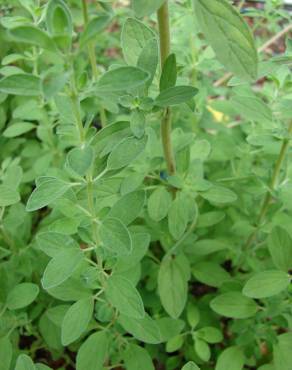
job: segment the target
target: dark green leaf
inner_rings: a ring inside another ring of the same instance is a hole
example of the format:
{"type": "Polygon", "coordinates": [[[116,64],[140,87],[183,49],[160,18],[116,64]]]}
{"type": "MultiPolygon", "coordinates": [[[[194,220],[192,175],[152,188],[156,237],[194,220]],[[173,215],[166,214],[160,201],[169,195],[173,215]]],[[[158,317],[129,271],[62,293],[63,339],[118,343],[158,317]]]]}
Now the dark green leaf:
{"type": "Polygon", "coordinates": [[[245,359],[244,354],[241,348],[234,346],[235,347],[230,347],[226,349],[220,354],[216,365],[215,370],[242,370],[244,365],[245,359]]]}
{"type": "Polygon", "coordinates": [[[166,60],[163,66],[162,72],[160,80],[160,91],[166,90],[175,86],[176,85],[177,75],[177,71],[176,58],[175,54],[170,54],[166,60]]]}

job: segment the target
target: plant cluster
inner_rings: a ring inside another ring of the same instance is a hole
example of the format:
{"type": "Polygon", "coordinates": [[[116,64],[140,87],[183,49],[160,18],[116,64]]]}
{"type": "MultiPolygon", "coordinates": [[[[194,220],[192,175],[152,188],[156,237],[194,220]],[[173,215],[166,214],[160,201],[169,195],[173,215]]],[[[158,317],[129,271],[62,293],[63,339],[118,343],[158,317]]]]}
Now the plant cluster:
{"type": "Polygon", "coordinates": [[[125,2],[108,0],[17,0],[1,3],[0,151],[0,370],[37,370],[60,369],[95,370],[113,369],[218,370],[291,370],[292,318],[291,280],[292,256],[292,168],[289,147],[292,131],[292,44],[288,37],[281,54],[265,56],[267,34],[280,32],[280,37],[290,30],[281,31],[291,19],[278,1],[268,1],[265,10],[246,9],[252,32],[240,12],[244,4],[235,5],[229,0],[131,0],[131,6],[125,2]]]}

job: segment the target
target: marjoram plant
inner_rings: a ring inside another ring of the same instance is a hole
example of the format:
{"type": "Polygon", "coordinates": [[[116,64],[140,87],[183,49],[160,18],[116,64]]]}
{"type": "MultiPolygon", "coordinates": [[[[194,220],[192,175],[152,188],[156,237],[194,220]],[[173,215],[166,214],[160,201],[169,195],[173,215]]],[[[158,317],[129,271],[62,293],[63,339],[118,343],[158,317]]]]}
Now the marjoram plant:
{"type": "Polygon", "coordinates": [[[288,39],[285,53],[268,59],[259,54],[253,34],[237,7],[229,0],[132,0],[130,7],[120,1],[54,0],[18,0],[2,5],[0,36],[3,45],[0,90],[1,171],[0,178],[0,370],[35,370],[58,369],[96,370],[112,369],[173,370],[291,370],[292,320],[291,292],[292,244],[292,168],[289,147],[292,131],[292,46],[288,39]],[[223,77],[224,71],[229,72],[227,85],[214,83],[215,78],[223,77]]]}

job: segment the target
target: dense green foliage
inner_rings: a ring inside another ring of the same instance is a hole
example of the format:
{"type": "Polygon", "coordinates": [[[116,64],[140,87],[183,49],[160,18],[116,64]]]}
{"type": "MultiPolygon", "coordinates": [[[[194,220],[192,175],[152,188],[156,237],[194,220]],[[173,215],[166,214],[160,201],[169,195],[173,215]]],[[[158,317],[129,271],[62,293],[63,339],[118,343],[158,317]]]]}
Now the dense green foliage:
{"type": "Polygon", "coordinates": [[[229,0],[132,0],[131,6],[123,1],[49,0],[1,1],[0,159],[0,370],[39,370],[58,369],[97,370],[111,369],[174,370],[291,370],[292,316],[291,283],[292,255],[292,165],[289,147],[292,131],[292,44],[287,36],[284,53],[275,56],[258,53],[257,48],[291,20],[278,1],[268,0],[264,11],[251,9],[247,12],[252,28],[229,0]]]}

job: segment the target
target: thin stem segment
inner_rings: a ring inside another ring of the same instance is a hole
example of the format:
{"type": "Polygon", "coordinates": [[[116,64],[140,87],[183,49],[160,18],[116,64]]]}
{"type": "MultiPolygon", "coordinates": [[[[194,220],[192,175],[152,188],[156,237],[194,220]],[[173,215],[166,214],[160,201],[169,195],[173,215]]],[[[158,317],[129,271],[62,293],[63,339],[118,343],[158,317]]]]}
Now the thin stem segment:
{"type": "MultiPolygon", "coordinates": [[[[171,111],[169,107],[164,110],[164,112],[161,124],[161,133],[163,149],[169,175],[173,175],[176,173],[176,169],[175,158],[171,138],[171,130],[172,126],[171,115],[171,111]]],[[[161,69],[170,53],[170,33],[169,18],[168,1],[165,2],[158,11],[157,14],[159,30],[160,47],[161,69]]]]}
{"type": "MultiPolygon", "coordinates": [[[[289,142],[290,142],[289,138],[284,138],[279,155],[275,165],[273,173],[270,184],[269,189],[266,194],[256,222],[256,226],[255,230],[251,233],[246,242],[244,246],[244,250],[250,248],[254,241],[257,235],[260,226],[264,220],[271,204],[272,196],[273,191],[276,189],[279,179],[281,170],[289,147],[289,142]]],[[[292,134],[292,122],[291,122],[288,129],[288,135],[292,134]]]]}

